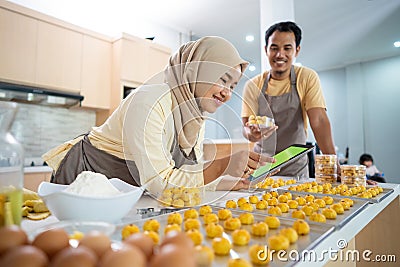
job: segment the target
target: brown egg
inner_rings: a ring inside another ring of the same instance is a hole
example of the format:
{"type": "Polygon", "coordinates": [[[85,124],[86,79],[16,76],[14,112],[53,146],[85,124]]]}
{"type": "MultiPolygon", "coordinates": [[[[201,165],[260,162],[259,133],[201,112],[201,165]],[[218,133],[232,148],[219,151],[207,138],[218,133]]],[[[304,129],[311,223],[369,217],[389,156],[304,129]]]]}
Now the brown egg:
{"type": "Polygon", "coordinates": [[[60,251],[64,248],[69,247],[69,238],[67,233],[62,229],[50,229],[39,234],[35,237],[32,243],[32,245],[36,246],[42,250],[47,254],[50,259],[59,251],[60,251]]]}
{"type": "Polygon", "coordinates": [[[165,235],[160,247],[162,247],[168,244],[174,244],[186,249],[194,249],[194,245],[192,241],[185,233],[176,231],[170,231],[165,235]]]}
{"type": "Polygon", "coordinates": [[[111,248],[111,242],[108,236],[103,233],[99,231],[90,231],[80,240],[79,245],[80,246],[82,245],[87,247],[91,249],[96,253],[99,258],[109,249],[111,248]]]}
{"type": "Polygon", "coordinates": [[[150,262],[150,267],[196,267],[195,256],[195,252],[194,248],[190,254],[188,251],[183,252],[181,246],[170,243],[165,245],[160,249],[159,253],[153,256],[150,262]]]}
{"type": "Polygon", "coordinates": [[[97,263],[97,256],[93,250],[84,246],[80,246],[76,248],[68,247],[63,249],[52,258],[50,265],[50,267],[70,267],[74,266],[85,267],[95,267],[97,263]]]}
{"type": "Polygon", "coordinates": [[[11,249],[6,252],[0,259],[0,266],[13,267],[27,267],[25,266],[34,267],[47,267],[48,263],[48,258],[46,254],[42,251],[34,246],[28,245],[21,245],[23,246],[18,246],[11,249]]]}
{"type": "Polygon", "coordinates": [[[100,261],[100,267],[133,267],[131,266],[140,267],[146,267],[146,258],[143,252],[137,247],[125,244],[120,249],[116,250],[108,250],[102,257],[100,261]]]}
{"type": "Polygon", "coordinates": [[[26,234],[22,229],[15,225],[11,225],[13,226],[0,227],[0,255],[8,249],[21,245],[27,244],[28,243],[28,239],[26,234]]]}
{"type": "Polygon", "coordinates": [[[126,243],[130,245],[135,246],[141,250],[145,255],[148,261],[149,260],[153,254],[154,244],[153,240],[149,237],[142,233],[138,233],[128,237],[128,238],[124,240],[124,243],[126,243]]]}

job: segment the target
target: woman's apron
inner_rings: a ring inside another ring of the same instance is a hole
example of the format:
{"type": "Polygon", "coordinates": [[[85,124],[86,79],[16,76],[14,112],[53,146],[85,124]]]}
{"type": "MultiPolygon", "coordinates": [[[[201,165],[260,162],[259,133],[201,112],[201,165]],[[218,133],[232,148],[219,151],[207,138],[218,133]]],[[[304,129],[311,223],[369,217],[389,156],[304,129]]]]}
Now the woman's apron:
{"type": "MultiPolygon", "coordinates": [[[[140,178],[138,169],[134,161],[122,159],[110,154],[95,147],[91,144],[87,134],[85,134],[84,138],[73,146],[68,152],[60,164],[55,175],[52,176],[51,181],[52,183],[63,184],[69,184],[73,182],[77,176],[79,174],[83,171],[90,171],[103,174],[109,178],[118,178],[126,182],[135,186],[140,186],[140,178]]],[[[192,165],[197,163],[196,155],[193,148],[190,154],[186,156],[179,146],[177,139],[177,134],[175,134],[172,146],[170,152],[175,163],[175,168],[179,168],[183,165],[192,165]]]]}
{"type": "MultiPolygon", "coordinates": [[[[273,117],[278,128],[276,132],[276,139],[277,141],[275,154],[280,152],[292,144],[306,144],[306,134],[304,128],[304,124],[300,99],[297,91],[296,76],[293,65],[290,74],[291,88],[290,92],[279,96],[271,96],[267,94],[268,82],[271,77],[270,71],[262,87],[258,101],[259,105],[258,111],[258,115],[263,116],[269,116],[272,110],[273,117]]],[[[303,175],[305,177],[309,177],[308,168],[308,159],[306,154],[285,167],[280,170],[279,175],[295,177],[303,175]]],[[[271,149],[265,149],[271,145],[271,137],[265,140],[257,142],[254,147],[254,151],[261,153],[271,149]]]]}

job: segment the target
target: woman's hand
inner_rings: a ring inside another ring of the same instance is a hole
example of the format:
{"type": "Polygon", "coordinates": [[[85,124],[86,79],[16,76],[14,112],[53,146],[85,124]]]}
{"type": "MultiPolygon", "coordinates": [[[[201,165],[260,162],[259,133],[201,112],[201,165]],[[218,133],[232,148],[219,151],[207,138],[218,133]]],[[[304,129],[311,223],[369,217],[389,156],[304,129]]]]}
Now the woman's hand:
{"type": "Polygon", "coordinates": [[[267,163],[272,163],[276,161],[273,157],[269,157],[252,151],[247,151],[243,150],[245,151],[240,151],[233,154],[229,157],[226,157],[225,160],[226,166],[222,175],[231,175],[229,176],[248,178],[254,171],[256,169],[261,166],[265,165],[267,163]]]}
{"type": "Polygon", "coordinates": [[[216,190],[225,191],[232,191],[230,190],[236,191],[242,189],[247,189],[249,188],[250,182],[249,180],[244,178],[240,178],[229,176],[224,176],[218,184],[216,188],[216,190]]]}

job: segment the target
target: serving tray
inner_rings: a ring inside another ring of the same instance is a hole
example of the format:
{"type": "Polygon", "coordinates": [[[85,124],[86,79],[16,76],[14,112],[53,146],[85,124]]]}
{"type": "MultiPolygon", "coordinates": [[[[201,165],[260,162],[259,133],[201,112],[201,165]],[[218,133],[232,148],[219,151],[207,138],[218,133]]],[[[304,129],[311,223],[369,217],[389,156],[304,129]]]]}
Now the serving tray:
{"type": "MultiPolygon", "coordinates": [[[[368,205],[368,201],[364,199],[353,199],[354,204],[349,210],[345,210],[343,214],[338,214],[336,219],[332,220],[327,218],[325,224],[331,225],[338,229],[347,223],[355,216],[359,213],[368,205]]],[[[278,194],[282,194],[289,191],[292,195],[293,200],[294,199],[299,196],[303,197],[309,194],[314,195],[315,199],[324,197],[311,193],[300,192],[294,191],[290,191],[283,189],[278,188],[277,190],[278,194]]],[[[252,214],[261,214],[265,216],[270,215],[268,212],[268,208],[262,210],[256,208],[256,204],[252,204],[253,208],[252,214]]],[[[289,212],[281,214],[277,217],[292,218],[292,213],[295,209],[289,209],[289,212]]],[[[332,195],[334,203],[338,203],[342,199],[346,197],[332,195]]],[[[216,203],[213,205],[220,207],[225,207],[226,201],[221,201],[216,203]]],[[[252,195],[257,197],[262,200],[263,193],[256,193],[252,195]]],[[[308,223],[312,222],[307,215],[305,219],[308,223]]],[[[320,213],[323,208],[319,208],[319,213],[320,213]]],[[[302,206],[299,206],[297,209],[301,209],[302,206]]],[[[237,201],[237,199],[233,199],[231,200],[237,201]]],[[[233,210],[241,210],[237,208],[233,210]]]]}
{"type": "MultiPolygon", "coordinates": [[[[299,257],[296,261],[290,260],[289,256],[286,256],[288,260],[286,261],[279,261],[278,256],[274,256],[268,266],[292,266],[301,259],[302,252],[306,250],[311,250],[334,231],[334,227],[331,225],[312,222],[308,222],[310,229],[309,235],[299,236],[298,242],[291,244],[287,251],[299,257]]],[[[241,246],[233,245],[231,235],[233,231],[224,230],[223,237],[227,238],[232,243],[232,247],[228,256],[215,256],[212,266],[216,267],[223,266],[227,266],[228,258],[242,258],[251,262],[248,253],[249,247],[254,244],[267,245],[268,236],[278,234],[280,230],[286,227],[292,227],[294,222],[296,219],[281,217],[279,217],[281,225],[278,229],[270,229],[266,236],[262,237],[259,237],[252,235],[249,244],[245,246],[241,246]]],[[[164,235],[164,229],[167,224],[167,221],[169,214],[158,215],[150,219],[156,219],[160,224],[160,231],[159,229],[160,240],[162,240],[164,235]]],[[[200,232],[203,234],[203,239],[202,244],[212,248],[212,239],[206,236],[204,221],[202,215],[198,219],[201,224],[200,232]]],[[[117,229],[113,237],[113,239],[121,240],[121,231],[123,227],[121,224],[117,229]]],[[[144,223],[151,218],[147,218],[141,220],[130,222],[142,229],[144,223]]],[[[262,214],[253,213],[255,222],[264,221],[266,216],[262,214]]],[[[232,217],[237,217],[245,211],[231,210],[232,213],[232,217]]],[[[211,206],[213,213],[217,214],[221,207],[211,206]]],[[[247,229],[251,234],[251,225],[242,225],[240,229],[247,229]]],[[[174,211],[181,214],[183,219],[185,210],[174,211]]],[[[219,224],[223,226],[224,221],[219,220],[219,224]]],[[[183,222],[181,226],[183,232],[183,222]]],[[[200,208],[194,208],[197,210],[200,208]]]]}

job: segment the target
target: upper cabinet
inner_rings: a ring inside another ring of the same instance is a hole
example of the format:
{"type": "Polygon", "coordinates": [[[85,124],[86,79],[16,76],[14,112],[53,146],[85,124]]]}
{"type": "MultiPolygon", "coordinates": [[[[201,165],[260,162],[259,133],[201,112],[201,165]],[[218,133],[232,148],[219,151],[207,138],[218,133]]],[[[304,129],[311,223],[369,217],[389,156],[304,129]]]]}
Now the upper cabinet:
{"type": "Polygon", "coordinates": [[[66,91],[72,91],[79,92],[81,86],[82,58],[82,48],[83,34],[54,25],[46,22],[38,21],[37,57],[36,62],[36,83],[41,85],[66,91]]]}
{"type": "Polygon", "coordinates": [[[83,39],[82,75],[81,89],[81,93],[85,98],[82,103],[83,106],[94,108],[110,109],[111,79],[111,43],[97,38],[85,35],[83,39]]]}
{"type": "Polygon", "coordinates": [[[20,81],[26,83],[32,83],[35,79],[37,32],[37,20],[4,9],[0,9],[0,56],[1,60],[0,69],[0,77],[7,80],[20,81]]]}

